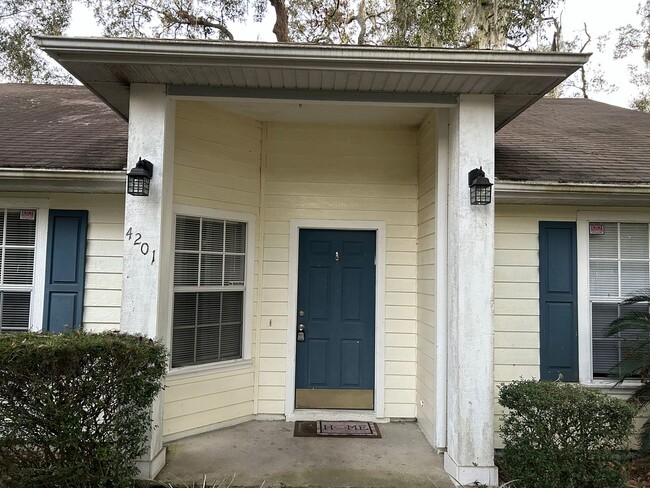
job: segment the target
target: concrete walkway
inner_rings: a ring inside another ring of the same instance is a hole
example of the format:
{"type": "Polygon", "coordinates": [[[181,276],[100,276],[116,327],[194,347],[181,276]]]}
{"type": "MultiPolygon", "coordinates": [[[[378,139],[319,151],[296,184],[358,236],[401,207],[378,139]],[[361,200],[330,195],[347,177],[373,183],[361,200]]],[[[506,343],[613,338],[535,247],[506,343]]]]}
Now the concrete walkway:
{"type": "Polygon", "coordinates": [[[347,487],[454,488],[453,484],[442,468],[442,456],[435,453],[415,423],[399,423],[379,424],[383,439],[293,437],[294,423],[281,421],[251,421],[240,425],[170,443],[167,452],[167,464],[158,476],[158,480],[191,487],[193,482],[202,480],[205,474],[210,486],[233,487],[347,487]]]}

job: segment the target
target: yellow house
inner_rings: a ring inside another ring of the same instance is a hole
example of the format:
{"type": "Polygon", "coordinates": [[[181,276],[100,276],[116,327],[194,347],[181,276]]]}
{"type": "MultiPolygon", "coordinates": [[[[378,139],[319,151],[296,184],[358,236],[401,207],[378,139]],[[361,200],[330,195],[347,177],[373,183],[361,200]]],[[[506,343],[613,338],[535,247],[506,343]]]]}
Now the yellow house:
{"type": "MultiPolygon", "coordinates": [[[[46,270],[32,285],[31,327],[58,330],[70,324],[97,331],[115,328],[162,339],[172,350],[165,391],[156,407],[149,457],[140,464],[144,474],[152,478],[165,463],[164,442],[254,419],[324,419],[367,420],[415,419],[433,447],[445,452],[445,469],[461,482],[495,483],[495,383],[523,377],[578,374],[582,383],[598,383],[602,345],[591,339],[596,307],[610,307],[631,285],[625,272],[617,273],[617,295],[598,296],[601,285],[600,261],[634,268],[635,284],[648,284],[648,181],[615,181],[611,185],[577,176],[562,183],[562,169],[536,159],[518,137],[552,151],[558,143],[534,134],[536,116],[519,115],[588,60],[584,54],[536,53],[154,40],[40,38],[39,45],[128,123],[127,173],[148,173],[146,190],[133,184],[126,193],[121,165],[101,173],[74,168],[65,183],[53,183],[46,174],[10,174],[2,191],[33,191],[1,195],[6,222],[27,220],[33,213],[35,267],[46,270]],[[539,276],[548,268],[576,270],[569,278],[560,310],[551,306],[553,285],[539,276]],[[630,239],[639,255],[600,256],[630,239]],[[568,330],[545,326],[569,316],[568,330]],[[495,167],[495,131],[505,134],[496,151],[500,166],[495,167]],[[67,289],[67,272],[83,279],[67,289]],[[567,255],[568,268],[551,257],[567,255]]],[[[544,102],[530,109],[557,110],[544,102]]]]}

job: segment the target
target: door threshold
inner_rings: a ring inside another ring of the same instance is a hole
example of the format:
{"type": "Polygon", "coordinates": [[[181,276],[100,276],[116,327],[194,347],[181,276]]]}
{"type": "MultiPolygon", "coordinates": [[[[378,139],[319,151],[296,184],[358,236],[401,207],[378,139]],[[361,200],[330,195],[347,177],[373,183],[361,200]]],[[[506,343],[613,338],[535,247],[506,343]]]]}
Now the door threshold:
{"type": "Polygon", "coordinates": [[[330,409],[297,409],[286,415],[286,421],[315,421],[319,420],[338,421],[369,421],[379,423],[387,423],[391,420],[388,418],[377,418],[375,410],[352,410],[330,409]]]}

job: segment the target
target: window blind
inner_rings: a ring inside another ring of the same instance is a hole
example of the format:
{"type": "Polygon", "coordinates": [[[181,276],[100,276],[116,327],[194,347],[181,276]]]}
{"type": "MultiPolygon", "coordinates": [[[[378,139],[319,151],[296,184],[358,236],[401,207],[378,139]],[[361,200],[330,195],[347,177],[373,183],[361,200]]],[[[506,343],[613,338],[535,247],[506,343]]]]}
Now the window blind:
{"type": "Polygon", "coordinates": [[[177,216],[176,220],[172,354],[172,367],[176,367],[242,358],[243,305],[245,289],[246,243],[246,224],[241,222],[182,216],[177,216]]]}
{"type": "Polygon", "coordinates": [[[619,303],[629,296],[650,287],[650,256],[649,225],[645,223],[610,223],[598,223],[604,227],[604,234],[589,234],[589,271],[592,337],[592,357],[594,377],[617,376],[615,366],[626,356],[626,347],[639,335],[634,332],[626,332],[607,338],[607,332],[612,321],[632,311],[648,311],[648,304],[639,304],[623,306],[619,303]]]}
{"type": "Polygon", "coordinates": [[[19,331],[26,331],[29,327],[34,266],[36,227],[36,211],[25,212],[25,217],[21,219],[21,210],[3,209],[0,215],[1,220],[0,233],[0,332],[19,331]]]}

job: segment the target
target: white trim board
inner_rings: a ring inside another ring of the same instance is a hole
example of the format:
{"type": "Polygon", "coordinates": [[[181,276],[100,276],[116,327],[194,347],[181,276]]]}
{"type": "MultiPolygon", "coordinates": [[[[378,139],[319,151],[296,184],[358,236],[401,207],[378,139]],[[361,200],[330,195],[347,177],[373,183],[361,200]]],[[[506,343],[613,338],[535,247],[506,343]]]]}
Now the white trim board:
{"type": "MultiPolygon", "coordinates": [[[[386,223],[382,221],[352,221],[293,219],[290,223],[289,266],[289,289],[288,304],[286,373],[285,400],[285,414],[288,420],[293,420],[305,410],[295,408],[296,333],[297,321],[298,264],[299,250],[299,229],[356,230],[367,230],[376,232],[376,284],[375,291],[376,295],[375,304],[375,358],[374,415],[373,419],[380,419],[384,417],[385,361],[386,258],[386,223]]],[[[356,411],[360,415],[364,411],[356,411]]]]}
{"type": "MultiPolygon", "coordinates": [[[[607,379],[593,379],[592,342],[589,267],[589,222],[627,222],[650,223],[650,216],[647,211],[633,209],[629,211],[578,211],[576,222],[577,258],[577,274],[578,278],[577,286],[578,328],[578,359],[579,381],[582,385],[607,388],[613,387],[615,383],[607,379]]],[[[626,382],[623,386],[634,386],[634,382],[626,382]]]]}
{"type": "Polygon", "coordinates": [[[11,191],[69,193],[98,193],[121,194],[125,193],[126,181],[126,172],[122,170],[110,171],[83,171],[52,169],[16,169],[0,168],[0,191],[11,191]]]}
{"type": "MultiPolygon", "coordinates": [[[[47,247],[49,216],[49,209],[41,207],[37,208],[35,249],[33,277],[31,312],[29,330],[33,332],[39,332],[43,331],[44,321],[44,296],[46,265],[47,247]]],[[[84,266],[87,259],[87,250],[84,259],[84,266]]],[[[83,319],[81,324],[79,324],[79,328],[83,328],[83,319]]],[[[85,286],[81,293],[86,294],[85,286]]],[[[86,268],[83,272],[86,273],[86,268]]]]}
{"type": "Polygon", "coordinates": [[[511,204],[515,203],[547,205],[551,204],[558,205],[583,205],[587,206],[606,205],[611,205],[612,198],[616,198],[617,206],[638,206],[645,207],[649,205],[650,186],[646,185],[585,184],[548,182],[513,182],[500,180],[495,183],[495,198],[499,204],[511,204]]]}
{"type": "MultiPolygon", "coordinates": [[[[44,296],[46,264],[49,212],[50,203],[48,198],[26,198],[4,197],[0,199],[0,209],[16,210],[25,209],[36,209],[36,230],[34,248],[34,261],[32,275],[30,310],[28,329],[31,332],[42,332],[44,321],[44,296]]],[[[83,292],[85,295],[86,291],[84,288],[83,292]]],[[[84,255],[84,260],[88,257],[84,255]]],[[[30,285],[25,285],[27,289],[30,285]]]]}
{"type": "Polygon", "coordinates": [[[435,209],[436,241],[435,257],[436,283],[435,295],[436,313],[436,354],[435,365],[436,371],[435,406],[436,410],[435,423],[435,447],[439,449],[447,448],[447,374],[448,344],[448,294],[448,203],[449,181],[449,112],[440,110],[437,113],[437,155],[435,209]]]}
{"type": "Polygon", "coordinates": [[[172,214],[171,249],[168,266],[172,273],[169,280],[168,318],[170,317],[166,326],[163,341],[171,352],[173,325],[173,306],[174,292],[173,275],[174,263],[175,223],[177,215],[243,222],[246,222],[246,242],[245,281],[242,340],[242,358],[234,360],[171,368],[171,355],[168,362],[168,377],[172,378],[189,376],[249,367],[253,366],[252,354],[254,291],[254,285],[256,233],[256,215],[248,213],[228,211],[202,207],[174,204],[172,214]]]}

